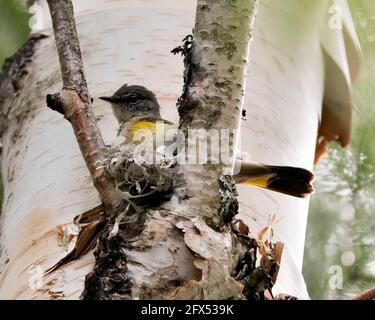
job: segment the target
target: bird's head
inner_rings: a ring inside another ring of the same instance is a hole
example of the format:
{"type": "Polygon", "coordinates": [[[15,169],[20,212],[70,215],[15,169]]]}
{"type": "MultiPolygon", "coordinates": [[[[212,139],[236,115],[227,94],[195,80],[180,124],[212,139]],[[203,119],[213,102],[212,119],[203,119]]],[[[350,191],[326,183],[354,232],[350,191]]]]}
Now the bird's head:
{"type": "Polygon", "coordinates": [[[99,98],[103,100],[111,103],[115,116],[120,123],[126,121],[130,118],[134,116],[147,115],[160,117],[160,107],[154,93],[142,86],[137,85],[133,85],[129,86],[126,84],[121,87],[111,96],[104,96],[99,98]]]}

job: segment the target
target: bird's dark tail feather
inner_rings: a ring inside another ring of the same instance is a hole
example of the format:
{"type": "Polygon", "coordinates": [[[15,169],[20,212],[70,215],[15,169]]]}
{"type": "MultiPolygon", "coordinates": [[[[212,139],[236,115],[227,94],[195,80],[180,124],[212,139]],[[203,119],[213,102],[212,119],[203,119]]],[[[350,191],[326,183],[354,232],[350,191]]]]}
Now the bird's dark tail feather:
{"type": "Polygon", "coordinates": [[[311,183],[314,179],[314,175],[309,171],[305,169],[296,167],[274,166],[265,166],[269,168],[274,175],[267,181],[267,189],[297,197],[302,198],[306,198],[315,191],[311,183]]]}
{"type": "Polygon", "coordinates": [[[262,188],[300,198],[307,198],[315,191],[311,183],[314,179],[314,175],[309,171],[303,168],[282,166],[273,166],[261,164],[249,163],[243,163],[239,174],[235,177],[237,183],[239,183],[262,188]]]}

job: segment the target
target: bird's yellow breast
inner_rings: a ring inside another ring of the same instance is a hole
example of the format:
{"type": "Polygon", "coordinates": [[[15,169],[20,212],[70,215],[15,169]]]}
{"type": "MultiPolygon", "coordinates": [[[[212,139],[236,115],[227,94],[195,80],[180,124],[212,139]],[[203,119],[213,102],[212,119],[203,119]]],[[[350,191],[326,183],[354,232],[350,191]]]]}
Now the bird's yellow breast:
{"type": "Polygon", "coordinates": [[[137,121],[135,122],[129,126],[129,129],[132,135],[133,135],[139,130],[149,130],[153,133],[151,134],[155,134],[156,130],[156,124],[155,122],[147,121],[137,121]]]}
{"type": "Polygon", "coordinates": [[[166,131],[174,127],[173,124],[165,120],[159,118],[151,119],[148,117],[135,117],[125,123],[121,129],[121,134],[125,137],[127,141],[131,141],[137,143],[141,142],[145,136],[149,135],[155,138],[159,138],[164,137],[166,131]]]}

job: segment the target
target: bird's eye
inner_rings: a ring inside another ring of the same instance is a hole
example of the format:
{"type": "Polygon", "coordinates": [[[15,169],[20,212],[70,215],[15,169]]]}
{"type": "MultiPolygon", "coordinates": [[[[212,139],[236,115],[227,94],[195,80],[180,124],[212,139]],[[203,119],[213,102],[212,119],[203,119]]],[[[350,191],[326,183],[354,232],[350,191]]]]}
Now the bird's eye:
{"type": "Polygon", "coordinates": [[[133,94],[129,96],[127,100],[128,100],[128,102],[132,104],[136,104],[138,101],[139,100],[137,95],[133,94]]]}

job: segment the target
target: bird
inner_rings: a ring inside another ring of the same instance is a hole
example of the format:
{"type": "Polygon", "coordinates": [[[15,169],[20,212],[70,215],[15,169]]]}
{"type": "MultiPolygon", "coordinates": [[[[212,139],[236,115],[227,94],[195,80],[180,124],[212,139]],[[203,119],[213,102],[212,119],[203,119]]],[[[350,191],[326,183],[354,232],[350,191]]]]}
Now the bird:
{"type": "MultiPolygon", "coordinates": [[[[158,123],[164,125],[165,129],[179,127],[175,124],[162,118],[160,114],[160,106],[156,96],[152,91],[140,85],[132,85],[124,84],[110,96],[101,96],[100,99],[111,104],[114,115],[118,122],[120,127],[118,134],[126,139],[126,141],[133,141],[138,130],[147,129],[154,137],[158,123]]],[[[234,181],[238,184],[260,188],[299,198],[308,198],[314,191],[312,184],[315,174],[304,168],[289,166],[271,165],[255,162],[246,161],[237,159],[236,164],[239,168],[238,173],[234,175],[234,181]]]]}

